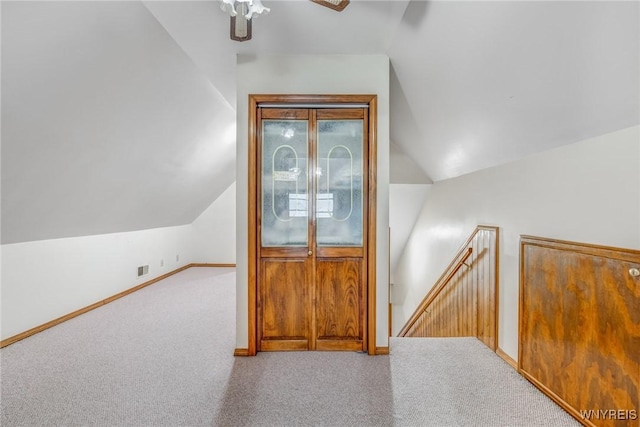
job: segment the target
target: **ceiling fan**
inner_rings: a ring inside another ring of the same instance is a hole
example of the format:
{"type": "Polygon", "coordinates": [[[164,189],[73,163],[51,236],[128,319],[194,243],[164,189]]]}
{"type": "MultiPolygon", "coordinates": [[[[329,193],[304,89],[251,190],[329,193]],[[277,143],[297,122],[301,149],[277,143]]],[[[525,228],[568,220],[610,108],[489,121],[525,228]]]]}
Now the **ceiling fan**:
{"type": "MultiPolygon", "coordinates": [[[[252,18],[269,12],[270,8],[264,6],[261,0],[221,0],[221,9],[230,14],[230,39],[241,42],[251,40],[252,36],[252,18]]],[[[350,0],[309,0],[315,3],[332,9],[339,12],[345,9],[350,0]]]]}

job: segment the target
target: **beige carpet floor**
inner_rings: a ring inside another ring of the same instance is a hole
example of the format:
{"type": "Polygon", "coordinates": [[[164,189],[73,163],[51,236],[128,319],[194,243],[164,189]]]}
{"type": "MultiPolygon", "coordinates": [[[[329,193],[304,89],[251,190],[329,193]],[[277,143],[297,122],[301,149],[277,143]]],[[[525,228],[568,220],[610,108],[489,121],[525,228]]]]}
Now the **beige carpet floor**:
{"type": "Polygon", "coordinates": [[[19,426],[402,426],[576,426],[576,422],[476,339],[392,339],[391,355],[372,357],[357,353],[299,352],[287,353],[262,353],[253,358],[234,358],[235,334],[235,273],[233,269],[192,268],[145,289],[29,338],[0,350],[1,420],[2,427],[19,426]]]}

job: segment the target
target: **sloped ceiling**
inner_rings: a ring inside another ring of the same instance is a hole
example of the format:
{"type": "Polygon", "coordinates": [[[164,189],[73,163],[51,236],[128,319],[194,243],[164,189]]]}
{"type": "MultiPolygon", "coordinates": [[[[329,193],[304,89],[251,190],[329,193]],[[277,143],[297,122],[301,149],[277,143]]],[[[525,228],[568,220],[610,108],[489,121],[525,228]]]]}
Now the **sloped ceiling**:
{"type": "Polygon", "coordinates": [[[272,9],[267,15],[253,19],[253,40],[240,43],[229,40],[229,16],[221,11],[219,1],[151,1],[143,2],[146,6],[200,69],[204,71],[230,104],[235,107],[235,67],[237,54],[385,54],[401,21],[409,0],[379,1],[352,1],[346,10],[339,13],[306,0],[267,0],[266,4],[272,9]]]}
{"type": "Polygon", "coordinates": [[[88,2],[2,2],[2,243],[6,243],[141,229],[190,223],[234,180],[235,131],[235,93],[235,62],[237,53],[386,54],[391,58],[391,110],[392,168],[411,160],[419,167],[409,175],[390,171],[397,181],[425,183],[446,179],[639,123],[640,4],[636,2],[567,2],[353,1],[341,14],[307,1],[264,1],[273,11],[254,21],[252,42],[238,43],[228,40],[229,20],[216,1],[88,2]]]}
{"type": "Polygon", "coordinates": [[[2,243],[9,243],[144,229],[190,223],[235,180],[235,113],[210,82],[140,2],[2,2],[2,243]]]}
{"type": "Polygon", "coordinates": [[[391,84],[391,138],[423,168],[432,180],[439,181],[510,161],[548,149],[639,124],[640,2],[609,2],[569,1],[425,2],[413,1],[408,7],[388,52],[393,68],[391,84]]]}

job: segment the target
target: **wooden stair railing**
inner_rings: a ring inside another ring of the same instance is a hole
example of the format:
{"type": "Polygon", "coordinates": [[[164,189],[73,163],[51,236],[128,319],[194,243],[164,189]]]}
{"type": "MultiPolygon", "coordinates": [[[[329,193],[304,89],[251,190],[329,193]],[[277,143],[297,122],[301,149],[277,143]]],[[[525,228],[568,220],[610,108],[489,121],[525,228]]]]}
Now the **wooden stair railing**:
{"type": "Polygon", "coordinates": [[[499,249],[498,236],[499,228],[490,226],[478,226],[453,259],[445,271],[427,294],[400,332],[399,337],[477,337],[495,352],[497,346],[497,317],[499,249]]]}

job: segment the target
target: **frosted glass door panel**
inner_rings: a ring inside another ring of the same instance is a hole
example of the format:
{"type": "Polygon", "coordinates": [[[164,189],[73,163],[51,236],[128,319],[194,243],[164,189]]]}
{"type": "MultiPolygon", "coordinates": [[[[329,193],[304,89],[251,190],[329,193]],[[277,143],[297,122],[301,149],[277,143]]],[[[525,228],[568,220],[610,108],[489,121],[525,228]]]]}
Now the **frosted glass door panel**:
{"type": "Polygon", "coordinates": [[[363,240],[363,120],[318,120],[317,163],[316,175],[317,181],[316,210],[316,237],[318,246],[362,246],[363,240]]]}
{"type": "Polygon", "coordinates": [[[262,247],[292,247],[308,245],[308,218],[309,214],[308,193],[308,122],[304,120],[263,120],[262,173],[262,247]]]}

